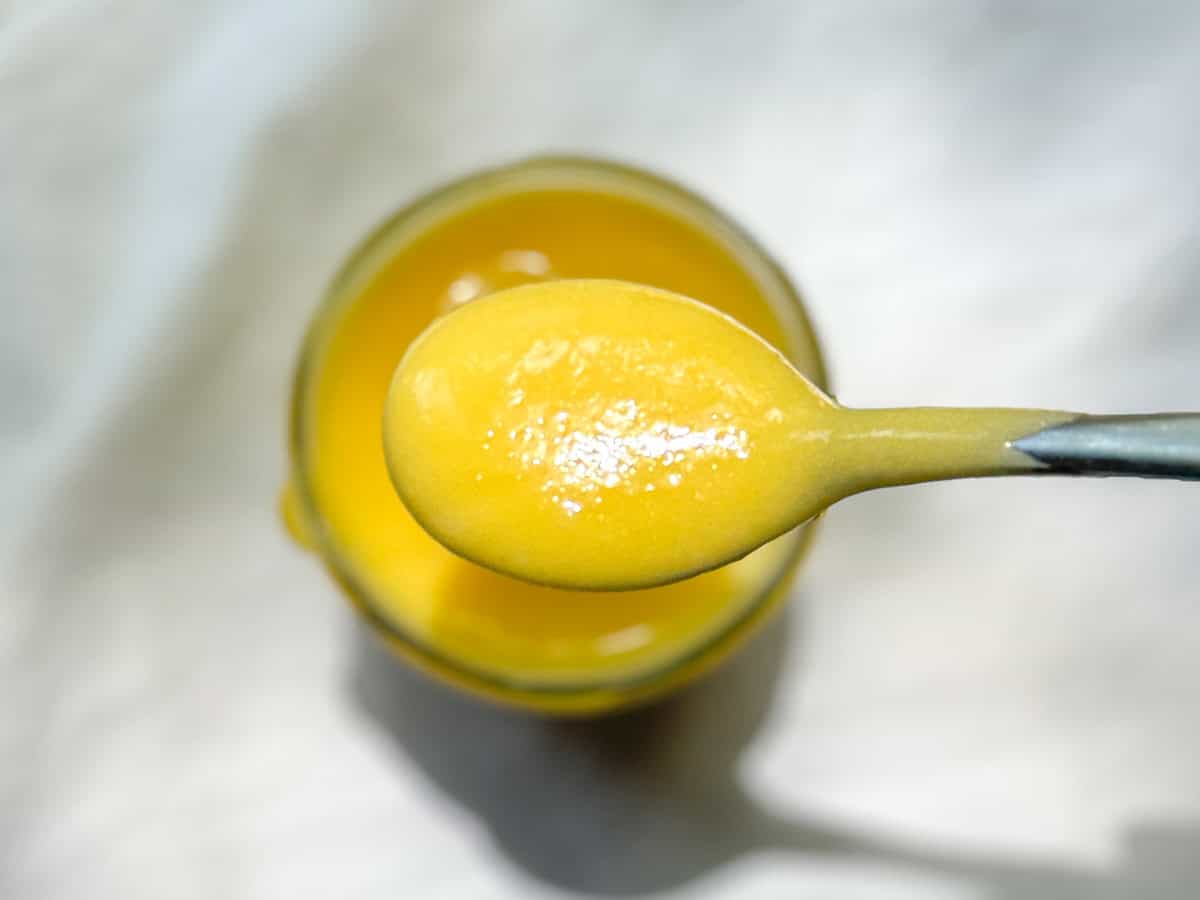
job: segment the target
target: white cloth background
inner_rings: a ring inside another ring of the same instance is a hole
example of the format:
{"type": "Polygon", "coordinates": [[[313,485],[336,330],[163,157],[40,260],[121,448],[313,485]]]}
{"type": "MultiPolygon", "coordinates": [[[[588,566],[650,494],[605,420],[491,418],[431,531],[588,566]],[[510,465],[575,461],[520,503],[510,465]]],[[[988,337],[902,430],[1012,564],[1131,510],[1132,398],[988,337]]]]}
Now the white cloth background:
{"type": "Polygon", "coordinates": [[[318,565],[286,541],[274,513],[284,467],[285,398],[298,340],[326,278],[361,234],[414,193],[478,166],[546,150],[603,154],[658,169],[711,195],[772,248],[805,288],[843,399],[850,404],[1021,404],[1111,412],[1200,408],[1200,5],[1191,2],[367,3],[0,3],[0,897],[25,899],[518,898],[659,892],[699,898],[1192,898],[1200,889],[1200,493],[1190,485],[1130,481],[1012,480],[911,488],[850,500],[830,514],[786,618],[721,675],[664,710],[595,725],[555,726],[477,706],[390,665],[364,637],[318,565]]]}

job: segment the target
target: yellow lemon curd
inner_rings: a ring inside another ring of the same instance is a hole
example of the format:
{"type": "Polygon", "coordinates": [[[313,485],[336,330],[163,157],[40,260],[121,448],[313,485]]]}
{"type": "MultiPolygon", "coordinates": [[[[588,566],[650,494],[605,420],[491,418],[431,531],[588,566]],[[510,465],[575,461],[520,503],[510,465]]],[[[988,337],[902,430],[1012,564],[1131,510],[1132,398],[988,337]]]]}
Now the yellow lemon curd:
{"type": "Polygon", "coordinates": [[[394,376],[385,418],[385,447],[394,485],[418,521],[447,546],[486,566],[540,583],[603,590],[663,584],[729,563],[849,494],[871,488],[944,478],[1029,471],[1039,465],[1008,446],[1008,441],[1068,415],[1033,410],[955,409],[849,410],[837,405],[798,373],[777,350],[718,310],[663,290],[618,281],[573,280],[523,286],[495,294],[437,321],[412,345],[394,376]]]}
{"type": "MultiPolygon", "coordinates": [[[[550,712],[592,712],[641,700],[681,683],[723,656],[772,606],[804,540],[803,529],[786,534],[733,564],[660,588],[602,593],[554,589],[507,577],[451,553],[421,528],[390,482],[384,451],[383,418],[391,377],[409,346],[438,316],[470,310],[473,301],[510,286],[584,278],[622,279],[704,298],[787,354],[796,366],[819,382],[824,378],[814,341],[788,283],[752,243],[706,204],[667,182],[627,169],[584,161],[547,159],[475,177],[420,201],[368,240],[337,279],[308,336],[294,392],[292,427],[293,473],[283,500],[285,518],[297,539],[318,551],[357,606],[398,652],[435,674],[490,697],[550,712]]],[[[712,421],[695,431],[713,430],[704,465],[739,462],[739,428],[729,421],[712,421]]],[[[565,517],[575,502],[591,516],[618,498],[566,483],[544,495],[565,517]]],[[[697,439],[673,434],[666,390],[641,411],[615,409],[610,415],[651,415],[668,429],[661,437],[681,449],[697,439]]],[[[495,421],[496,449],[535,450],[522,429],[535,424],[517,416],[495,421]]],[[[479,498],[430,484],[424,502],[471,515],[479,498]]],[[[639,489],[669,489],[677,471],[663,457],[663,468],[639,483],[639,489]]],[[[521,510],[502,517],[511,539],[527,531],[521,510]]],[[[613,309],[632,337],[640,324],[628,311],[613,309]]],[[[739,498],[726,498],[724,509],[734,518],[739,498]]],[[[493,485],[472,476],[465,490],[493,485]]],[[[695,446],[680,459],[699,461],[695,446]]],[[[718,532],[725,522],[697,523],[718,532]]],[[[631,533],[623,538],[628,549],[639,541],[631,533]]],[[[554,434],[558,421],[539,425],[554,434]]],[[[440,437],[426,449],[438,454],[440,437]]]]}
{"type": "MultiPolygon", "coordinates": [[[[394,484],[418,521],[447,546],[484,565],[542,583],[608,590],[675,580],[725,564],[795,525],[788,499],[805,460],[796,458],[789,431],[820,426],[810,415],[797,422],[798,401],[814,414],[829,404],[810,392],[776,350],[717,311],[659,289],[617,281],[577,280],[530,285],[497,293],[445,317],[414,342],[395,374],[385,415],[385,449],[394,484]]],[[[602,606],[603,597],[584,600],[602,606]]]]}

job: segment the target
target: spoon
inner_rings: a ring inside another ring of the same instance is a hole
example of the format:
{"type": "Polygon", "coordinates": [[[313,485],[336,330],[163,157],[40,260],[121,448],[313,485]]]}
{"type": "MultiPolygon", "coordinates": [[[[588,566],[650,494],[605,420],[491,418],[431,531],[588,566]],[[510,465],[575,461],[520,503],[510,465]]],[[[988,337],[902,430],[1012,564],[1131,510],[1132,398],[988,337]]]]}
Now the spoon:
{"type": "Polygon", "coordinates": [[[607,280],[565,280],[514,287],[477,300],[437,320],[411,345],[395,372],[384,412],[384,447],[393,486],[414,517],[433,537],[463,557],[511,576],[556,587],[599,590],[631,589],[669,583],[730,563],[852,494],[883,487],[957,478],[1031,474],[1110,475],[1200,480],[1200,413],[1095,417],[1047,410],[934,408],[856,409],[841,406],[805,378],[773,347],[731,318],[696,301],[656,288],[607,280]]]}

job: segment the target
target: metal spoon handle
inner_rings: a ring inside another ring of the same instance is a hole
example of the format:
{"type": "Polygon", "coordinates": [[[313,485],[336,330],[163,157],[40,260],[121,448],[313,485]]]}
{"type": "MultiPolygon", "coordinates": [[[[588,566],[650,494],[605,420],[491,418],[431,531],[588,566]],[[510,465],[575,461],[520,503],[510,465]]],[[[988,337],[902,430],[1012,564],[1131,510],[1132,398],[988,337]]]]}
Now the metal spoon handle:
{"type": "Polygon", "coordinates": [[[1200,413],[1167,413],[1163,414],[1107,416],[1083,416],[1062,424],[1051,426],[1011,442],[1010,446],[1048,467],[1047,472],[1084,476],[1128,476],[1190,480],[1200,480],[1200,413]]]}

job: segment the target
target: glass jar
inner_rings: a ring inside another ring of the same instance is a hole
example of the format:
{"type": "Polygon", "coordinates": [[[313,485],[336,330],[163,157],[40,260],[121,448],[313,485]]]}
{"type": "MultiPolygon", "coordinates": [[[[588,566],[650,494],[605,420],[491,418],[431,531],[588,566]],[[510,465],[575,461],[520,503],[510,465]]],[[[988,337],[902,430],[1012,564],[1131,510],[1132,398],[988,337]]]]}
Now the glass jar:
{"type": "Polygon", "coordinates": [[[723,309],[777,345],[816,385],[827,387],[821,352],[796,290],[766,253],[729,219],[698,196],[660,177],[622,165],[588,159],[555,157],[529,160],[466,177],[411,203],[370,234],[351,255],[327,290],[308,331],[294,381],[290,428],[291,474],[282,499],[285,519],[296,540],[316,552],[362,616],[398,655],[450,683],[489,698],[544,713],[591,714],[642,702],[684,684],[722,659],[782,601],[813,528],[811,522],[728,567],[672,586],[613,594],[558,591],[509,579],[455,557],[418,529],[390,487],[383,458],[381,428],[383,400],[391,374],[408,344],[435,316],[488,292],[521,283],[563,277],[621,278],[678,291],[723,309]]]}

